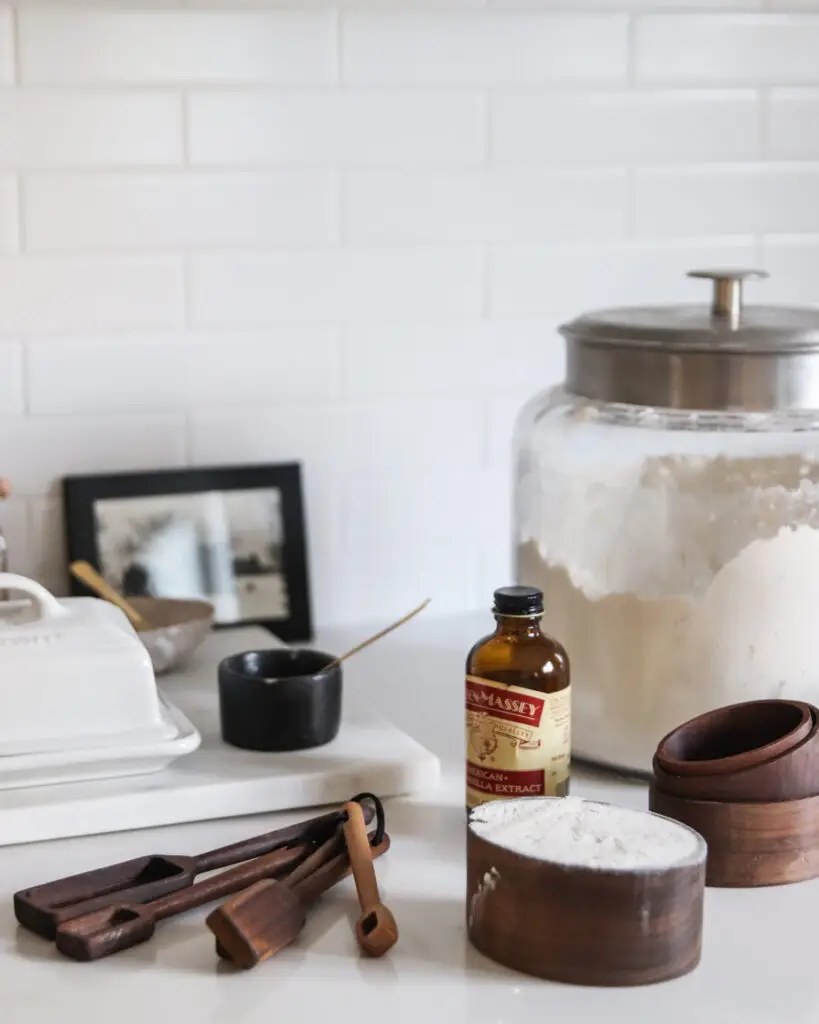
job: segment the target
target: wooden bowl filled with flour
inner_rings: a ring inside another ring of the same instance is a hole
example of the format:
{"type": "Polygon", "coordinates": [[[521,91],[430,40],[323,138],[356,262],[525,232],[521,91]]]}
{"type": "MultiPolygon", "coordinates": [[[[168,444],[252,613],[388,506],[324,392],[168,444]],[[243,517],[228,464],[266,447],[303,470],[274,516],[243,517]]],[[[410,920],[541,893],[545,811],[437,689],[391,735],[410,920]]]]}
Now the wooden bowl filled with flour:
{"type": "Polygon", "coordinates": [[[471,943],[486,956],[513,969],[555,981],[595,986],[627,986],[658,982],[689,973],[700,961],[706,852],[705,841],[696,831],[660,815],[576,798],[535,798],[491,802],[472,810],[468,827],[467,929],[471,943]]]}

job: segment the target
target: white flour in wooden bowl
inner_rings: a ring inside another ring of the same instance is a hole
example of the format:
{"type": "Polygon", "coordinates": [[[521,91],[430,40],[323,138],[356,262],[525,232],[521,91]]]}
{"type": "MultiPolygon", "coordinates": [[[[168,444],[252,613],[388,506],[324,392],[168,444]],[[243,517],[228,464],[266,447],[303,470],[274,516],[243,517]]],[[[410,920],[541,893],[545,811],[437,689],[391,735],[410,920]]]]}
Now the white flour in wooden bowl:
{"type": "Polygon", "coordinates": [[[571,867],[582,867],[621,871],[638,870],[659,870],[702,862],[706,854],[705,842],[697,833],[685,826],[653,813],[570,797],[562,798],[528,798],[517,800],[491,802],[474,809],[469,824],[476,835],[514,853],[571,867]]]}

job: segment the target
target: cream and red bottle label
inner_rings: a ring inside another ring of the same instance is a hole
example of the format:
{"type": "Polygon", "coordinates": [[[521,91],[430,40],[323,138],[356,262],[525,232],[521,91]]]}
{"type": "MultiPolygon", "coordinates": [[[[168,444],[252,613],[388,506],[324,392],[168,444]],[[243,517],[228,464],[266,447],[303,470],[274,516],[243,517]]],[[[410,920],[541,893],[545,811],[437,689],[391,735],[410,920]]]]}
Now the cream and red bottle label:
{"type": "Polygon", "coordinates": [[[468,675],[466,679],[466,743],[467,807],[474,807],[489,800],[531,796],[565,796],[568,791],[570,756],[570,687],[551,694],[468,675]]]}

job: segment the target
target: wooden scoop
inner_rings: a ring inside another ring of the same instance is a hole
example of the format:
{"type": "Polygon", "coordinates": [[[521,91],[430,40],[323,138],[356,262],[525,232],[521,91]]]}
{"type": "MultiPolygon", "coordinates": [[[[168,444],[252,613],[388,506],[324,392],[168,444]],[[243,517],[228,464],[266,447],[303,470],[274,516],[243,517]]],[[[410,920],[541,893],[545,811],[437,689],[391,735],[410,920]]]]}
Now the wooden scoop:
{"type": "Polygon", "coordinates": [[[151,623],[140,613],[121,595],[86,561],[74,561],[69,567],[72,574],[91,589],[100,597],[119,607],[126,615],[137,631],[145,631],[153,628],[151,623]]]}
{"type": "MultiPolygon", "coordinates": [[[[344,811],[338,810],[194,856],[155,854],[88,871],[18,891],[14,895],[14,910],[19,924],[48,939],[54,939],[57,927],[64,922],[118,904],[146,903],[166,894],[184,889],[193,884],[195,875],[224,868],[299,843],[320,842],[333,835],[344,819],[344,811]]],[[[368,801],[364,806],[365,819],[372,820],[373,810],[368,801]]]]}
{"type": "Polygon", "coordinates": [[[311,846],[299,845],[275,851],[252,861],[227,870],[181,891],[169,894],[146,904],[118,904],[65,922],[56,929],[56,945],[61,952],[73,959],[82,961],[95,960],[146,941],[153,935],[157,922],[221,898],[284,871],[311,853],[311,846]]]}
{"type": "Polygon", "coordinates": [[[373,957],[383,956],[398,940],[398,929],[393,915],[381,901],[372,860],[372,852],[361,807],[358,803],[348,802],[343,809],[347,812],[347,820],[343,826],[345,839],[362,913],[356,924],[356,938],[362,951],[373,957]]]}
{"type": "MultiPolygon", "coordinates": [[[[266,960],[294,941],[305,926],[307,908],[323,893],[349,874],[351,868],[348,854],[344,849],[324,864],[317,863],[320,850],[304,861],[281,881],[266,880],[258,883],[227,901],[208,916],[206,924],[216,937],[216,949],[219,956],[244,969],[249,969],[266,960]]],[[[390,838],[384,833],[381,843],[372,848],[372,857],[377,857],[389,850],[390,838]]]]}

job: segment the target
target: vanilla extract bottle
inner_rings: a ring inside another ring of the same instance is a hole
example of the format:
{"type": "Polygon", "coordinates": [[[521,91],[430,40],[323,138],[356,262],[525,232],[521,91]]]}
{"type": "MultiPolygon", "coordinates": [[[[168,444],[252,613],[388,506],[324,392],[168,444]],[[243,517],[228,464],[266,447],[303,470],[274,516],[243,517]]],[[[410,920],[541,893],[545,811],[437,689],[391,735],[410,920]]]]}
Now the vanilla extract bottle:
{"type": "Polygon", "coordinates": [[[534,587],[510,586],[494,591],[495,632],[477,642],[469,652],[466,667],[466,802],[468,810],[490,800],[532,796],[566,796],[569,788],[570,746],[570,674],[568,654],[559,642],[542,632],[540,622],[544,609],[542,591],[534,587]]]}

